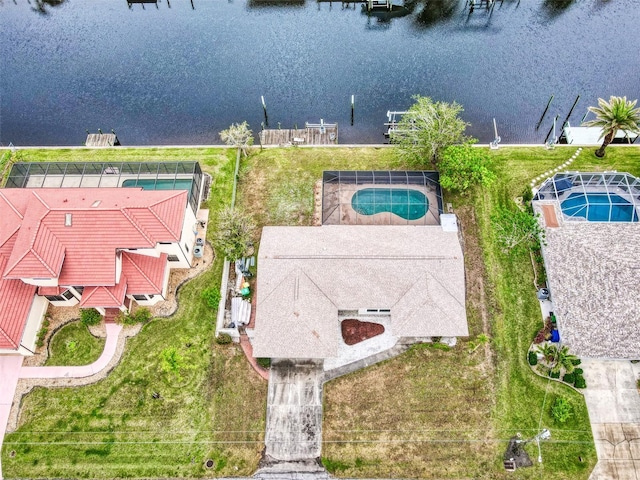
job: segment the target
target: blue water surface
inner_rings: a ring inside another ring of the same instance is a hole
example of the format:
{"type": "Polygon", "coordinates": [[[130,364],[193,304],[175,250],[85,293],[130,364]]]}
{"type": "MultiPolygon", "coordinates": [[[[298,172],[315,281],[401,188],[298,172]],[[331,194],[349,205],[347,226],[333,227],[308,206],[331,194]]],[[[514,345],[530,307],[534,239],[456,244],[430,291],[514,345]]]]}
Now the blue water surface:
{"type": "Polygon", "coordinates": [[[561,203],[561,207],[564,214],[574,217],[579,216],[595,222],[638,222],[638,215],[633,205],[622,197],[614,194],[609,195],[605,193],[601,194],[596,194],[572,193],[568,198],[561,203]]]}

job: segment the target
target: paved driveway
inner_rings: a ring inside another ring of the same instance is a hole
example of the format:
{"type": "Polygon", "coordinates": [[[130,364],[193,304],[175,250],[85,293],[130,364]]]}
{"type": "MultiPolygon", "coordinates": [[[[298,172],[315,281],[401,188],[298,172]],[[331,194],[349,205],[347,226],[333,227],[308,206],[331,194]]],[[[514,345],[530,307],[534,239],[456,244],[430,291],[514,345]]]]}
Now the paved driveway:
{"type": "Polygon", "coordinates": [[[589,480],[606,480],[625,479],[640,480],[640,397],[636,388],[637,371],[630,361],[598,360],[583,360],[584,374],[588,388],[583,391],[591,422],[598,458],[598,462],[591,475],[589,480]]]}
{"type": "Polygon", "coordinates": [[[286,360],[273,360],[271,367],[268,390],[267,410],[266,447],[266,455],[276,461],[298,461],[313,460],[320,457],[321,447],[322,407],[322,383],[323,373],[322,362],[286,360]]]}

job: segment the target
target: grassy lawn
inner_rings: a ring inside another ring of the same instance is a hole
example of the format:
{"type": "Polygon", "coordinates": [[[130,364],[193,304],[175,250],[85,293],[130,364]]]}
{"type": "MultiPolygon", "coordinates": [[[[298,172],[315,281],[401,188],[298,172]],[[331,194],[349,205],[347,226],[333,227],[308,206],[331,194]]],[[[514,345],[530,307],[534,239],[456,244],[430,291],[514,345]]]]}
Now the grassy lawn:
{"type": "MultiPolygon", "coordinates": [[[[493,208],[519,195],[532,178],[564,162],[574,153],[575,148],[558,148],[548,151],[543,148],[502,148],[494,154],[499,179],[493,187],[472,197],[446,196],[453,203],[460,218],[465,240],[467,275],[468,313],[471,337],[448,352],[418,346],[403,356],[332,382],[325,387],[325,407],[323,460],[330,470],[340,476],[389,476],[430,478],[507,478],[501,463],[507,440],[518,432],[529,439],[541,428],[550,428],[553,438],[542,446],[543,464],[518,472],[519,478],[587,478],[596,460],[586,408],[581,395],[560,384],[551,383],[531,373],[524,355],[541,321],[529,256],[509,257],[503,255],[493,238],[490,217],[493,208]],[[550,414],[550,407],[558,395],[567,398],[573,407],[574,417],[564,425],[555,424],[550,414]],[[484,331],[492,337],[491,346],[471,352],[477,335],[484,331]]],[[[309,193],[324,169],[372,169],[401,168],[390,150],[375,149],[295,149],[266,150],[245,161],[241,187],[243,205],[255,214],[259,224],[310,224],[313,206],[309,193]]],[[[573,168],[634,171],[640,163],[640,150],[635,148],[609,149],[605,162],[599,162],[588,149],[574,162],[573,168]]],[[[528,448],[535,462],[537,448],[531,444],[528,448]]]]}
{"type": "Polygon", "coordinates": [[[94,337],[89,331],[87,327],[78,321],[74,321],[65,325],[54,333],[50,341],[49,348],[49,356],[45,364],[46,366],[69,365],[89,365],[98,359],[104,349],[105,339],[94,337]]]}
{"type": "MultiPolygon", "coordinates": [[[[250,368],[240,349],[234,345],[220,346],[214,343],[215,314],[199,296],[203,288],[219,285],[223,259],[216,259],[210,269],[180,289],[178,313],[167,319],[154,319],[136,336],[128,341],[122,361],[104,380],[86,387],[53,389],[37,388],[23,399],[20,429],[6,436],[2,454],[3,471],[6,478],[31,478],[198,477],[214,475],[249,475],[255,471],[263,444],[265,419],[266,385],[250,368]],[[174,346],[185,360],[179,377],[167,375],[161,368],[161,351],[174,346]],[[215,461],[214,469],[207,470],[203,465],[208,458],[215,461]]],[[[21,150],[22,160],[78,161],[89,160],[199,160],[202,168],[213,176],[212,193],[207,206],[213,219],[230,198],[235,152],[218,149],[115,149],[111,150],[21,150]]]]}
{"type": "MultiPolygon", "coordinates": [[[[553,439],[542,443],[543,464],[536,463],[537,447],[527,446],[535,465],[516,474],[519,479],[586,479],[596,460],[587,412],[582,396],[567,387],[532,374],[526,362],[526,350],[541,322],[529,256],[505,256],[494,240],[490,218],[492,210],[520,195],[532,178],[570,158],[576,148],[502,148],[493,152],[499,180],[490,188],[469,197],[446,196],[458,213],[464,238],[467,285],[467,312],[471,336],[449,350],[417,345],[402,356],[328,383],[323,391],[325,404],[323,462],[337,476],[421,478],[515,478],[502,470],[502,456],[508,439],[518,432],[530,439],[541,427],[551,429],[553,439]],[[549,408],[558,396],[566,397],[573,407],[574,417],[562,426],[553,422],[549,408]],[[477,335],[484,332],[491,336],[490,344],[476,346],[477,335]]],[[[1,459],[6,477],[147,477],[249,475],[255,470],[262,446],[266,384],[257,379],[236,347],[213,344],[214,314],[200,298],[199,291],[220,281],[221,259],[211,269],[181,289],[179,310],[173,318],[152,320],[128,345],[123,360],[105,380],[87,387],[68,389],[38,389],[24,399],[21,429],[6,437],[1,459]],[[160,368],[160,353],[169,346],[177,347],[192,368],[185,368],[180,379],[167,377],[160,368]],[[203,461],[209,457],[217,462],[213,471],[204,470],[203,461]]],[[[239,188],[239,204],[254,215],[259,224],[310,225],[313,217],[313,187],[325,169],[401,169],[390,148],[317,148],[265,149],[243,160],[239,188]]],[[[99,160],[98,151],[121,160],[198,159],[214,179],[209,206],[212,220],[229,197],[235,153],[212,149],[84,150],[21,151],[24,160],[99,160]]],[[[609,148],[603,161],[586,148],[573,164],[571,169],[628,171],[640,175],[640,148],[609,148]]]]}

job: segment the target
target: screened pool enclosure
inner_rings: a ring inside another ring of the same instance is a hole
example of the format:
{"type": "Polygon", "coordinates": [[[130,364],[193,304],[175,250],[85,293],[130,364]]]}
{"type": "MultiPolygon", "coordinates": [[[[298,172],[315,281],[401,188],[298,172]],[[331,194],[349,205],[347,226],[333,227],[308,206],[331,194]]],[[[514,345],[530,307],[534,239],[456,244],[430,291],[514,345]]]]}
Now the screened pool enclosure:
{"type": "Polygon", "coordinates": [[[197,213],[203,189],[203,174],[200,165],[196,162],[35,162],[21,162],[13,165],[4,188],[67,188],[90,187],[99,188],[112,187],[140,187],[146,190],[187,190],[189,194],[189,202],[193,211],[197,213]]]}
{"type": "Polygon", "coordinates": [[[544,182],[534,197],[533,201],[559,201],[564,220],[571,220],[599,222],[638,222],[640,202],[640,180],[627,173],[609,172],[568,172],[559,173],[544,182]]]}
{"type": "Polygon", "coordinates": [[[442,196],[438,173],[433,171],[324,171],[323,176],[322,203],[322,224],[362,225],[439,225],[442,211],[442,196]]]}

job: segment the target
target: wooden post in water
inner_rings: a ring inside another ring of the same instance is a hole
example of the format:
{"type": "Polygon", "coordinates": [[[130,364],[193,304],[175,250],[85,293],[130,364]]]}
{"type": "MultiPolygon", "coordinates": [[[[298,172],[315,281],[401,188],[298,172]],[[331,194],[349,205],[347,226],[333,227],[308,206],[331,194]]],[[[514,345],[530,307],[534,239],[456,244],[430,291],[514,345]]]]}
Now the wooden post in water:
{"type": "Polygon", "coordinates": [[[543,113],[540,118],[536,126],[536,130],[538,129],[542,122],[545,116],[554,97],[554,95],[552,94],[543,113]]]}
{"type": "Polygon", "coordinates": [[[351,97],[351,126],[355,125],[354,124],[354,115],[355,101],[355,97],[353,94],[351,97]]]}
{"type": "Polygon", "coordinates": [[[548,139],[551,134],[555,129],[556,123],[559,117],[559,115],[556,115],[554,119],[553,124],[550,129],[548,133],[545,138],[544,143],[546,144],[548,139]]]}
{"type": "Polygon", "coordinates": [[[562,127],[563,129],[572,113],[580,98],[580,95],[578,95],[573,104],[573,105],[570,110],[562,124],[562,127]]]}
{"type": "Polygon", "coordinates": [[[265,123],[268,129],[269,124],[268,123],[268,119],[266,103],[265,104],[264,96],[261,96],[261,100],[263,108],[265,120],[265,123]]]}

